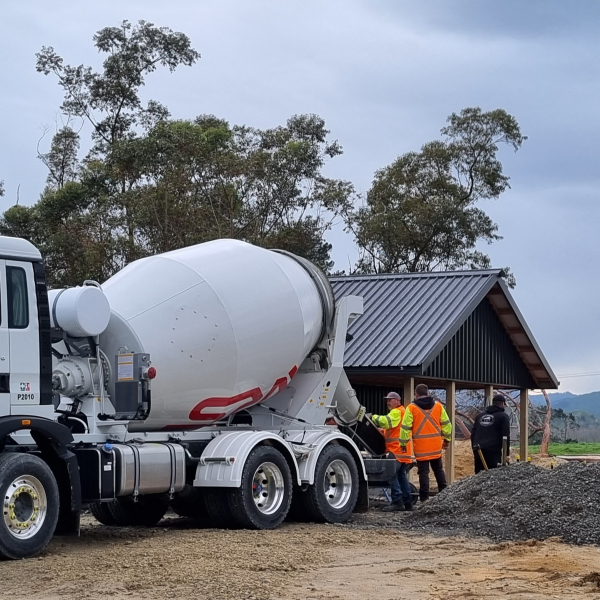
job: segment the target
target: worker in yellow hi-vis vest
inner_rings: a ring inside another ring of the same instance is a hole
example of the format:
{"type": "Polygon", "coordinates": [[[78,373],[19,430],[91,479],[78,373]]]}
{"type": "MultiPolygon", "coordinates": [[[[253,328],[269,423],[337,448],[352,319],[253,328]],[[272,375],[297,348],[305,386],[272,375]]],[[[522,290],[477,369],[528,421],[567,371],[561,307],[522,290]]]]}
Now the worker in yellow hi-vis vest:
{"type": "Polygon", "coordinates": [[[415,387],[415,399],[406,409],[401,427],[400,444],[404,453],[408,452],[408,444],[412,438],[414,454],[417,462],[420,488],[419,495],[421,501],[429,500],[429,469],[431,465],[440,493],[447,486],[442,457],[442,450],[448,447],[452,431],[452,425],[443,405],[432,398],[426,385],[420,384],[415,387]]]}
{"type": "Polygon", "coordinates": [[[412,497],[408,477],[408,471],[414,459],[411,448],[402,453],[400,442],[400,431],[405,409],[401,404],[400,396],[395,392],[391,392],[385,397],[389,411],[388,415],[372,415],[371,420],[380,430],[384,436],[386,444],[386,451],[393,454],[396,459],[396,475],[390,482],[392,503],[382,510],[387,512],[394,511],[413,511],[412,497]]]}

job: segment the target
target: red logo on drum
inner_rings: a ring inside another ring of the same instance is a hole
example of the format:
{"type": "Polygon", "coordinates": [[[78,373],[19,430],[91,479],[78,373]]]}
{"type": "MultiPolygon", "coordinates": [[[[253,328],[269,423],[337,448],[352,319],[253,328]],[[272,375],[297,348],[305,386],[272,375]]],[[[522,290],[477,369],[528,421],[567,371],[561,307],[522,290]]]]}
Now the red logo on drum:
{"type": "Polygon", "coordinates": [[[295,365],[290,371],[288,375],[277,379],[267,394],[263,394],[261,388],[255,388],[231,397],[214,397],[205,399],[195,406],[190,413],[189,419],[193,421],[204,422],[214,422],[222,419],[232,412],[232,410],[239,411],[254,405],[273,396],[278,393],[284,390],[297,371],[297,367],[295,365]],[[207,409],[219,409],[220,407],[224,411],[219,411],[203,412],[207,409]]]}

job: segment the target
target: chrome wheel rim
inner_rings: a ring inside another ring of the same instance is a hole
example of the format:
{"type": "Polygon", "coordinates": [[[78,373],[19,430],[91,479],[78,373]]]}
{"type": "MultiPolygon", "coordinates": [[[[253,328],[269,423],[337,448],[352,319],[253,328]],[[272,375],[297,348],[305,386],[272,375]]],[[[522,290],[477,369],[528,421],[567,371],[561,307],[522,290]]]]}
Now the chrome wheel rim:
{"type": "Polygon", "coordinates": [[[36,477],[29,475],[22,475],[13,481],[8,487],[4,495],[2,507],[4,522],[10,534],[17,539],[28,539],[36,535],[43,525],[47,512],[47,498],[43,485],[36,477]]]}
{"type": "Polygon", "coordinates": [[[346,462],[336,459],[329,464],[325,471],[323,483],[326,500],[332,508],[337,509],[344,508],[351,496],[352,492],[352,479],[350,470],[346,462]]]}
{"type": "Polygon", "coordinates": [[[265,515],[270,515],[276,512],[281,506],[283,501],[285,484],[283,475],[278,466],[270,462],[266,462],[261,464],[255,471],[252,482],[252,493],[255,504],[258,510],[265,515]]]}

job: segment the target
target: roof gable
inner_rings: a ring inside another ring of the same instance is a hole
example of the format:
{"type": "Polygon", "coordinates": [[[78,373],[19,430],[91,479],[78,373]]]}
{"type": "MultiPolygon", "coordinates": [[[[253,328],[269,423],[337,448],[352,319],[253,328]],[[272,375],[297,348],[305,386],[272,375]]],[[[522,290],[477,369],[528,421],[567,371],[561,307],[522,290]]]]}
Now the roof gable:
{"type": "Polygon", "coordinates": [[[459,328],[449,341],[429,365],[423,364],[423,376],[434,378],[468,382],[484,382],[494,385],[503,385],[521,388],[536,388],[537,386],[531,374],[487,297],[484,298],[459,328]],[[473,356],[481,357],[479,360],[469,360],[473,356]]]}
{"type": "Polygon", "coordinates": [[[346,346],[345,367],[352,369],[401,369],[421,374],[438,356],[487,295],[503,327],[531,374],[531,381],[535,381],[538,387],[557,388],[558,383],[501,278],[502,270],[471,270],[454,272],[412,273],[339,277],[330,278],[336,299],[349,295],[356,295],[364,297],[365,313],[351,325],[349,332],[354,338],[346,346]]]}

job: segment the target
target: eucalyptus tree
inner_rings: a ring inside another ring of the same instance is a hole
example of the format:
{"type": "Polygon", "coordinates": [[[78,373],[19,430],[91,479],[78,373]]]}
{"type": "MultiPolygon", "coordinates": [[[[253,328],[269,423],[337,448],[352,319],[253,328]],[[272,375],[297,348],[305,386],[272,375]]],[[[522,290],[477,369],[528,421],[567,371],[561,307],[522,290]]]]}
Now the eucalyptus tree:
{"type": "MultiPolygon", "coordinates": [[[[498,156],[500,146],[505,145],[517,152],[525,139],[515,118],[502,109],[484,112],[479,108],[466,108],[458,114],[454,113],[448,118],[448,125],[441,130],[442,139],[424,144],[420,151],[403,154],[388,166],[377,171],[363,207],[348,216],[347,226],[355,235],[360,252],[357,270],[361,272],[409,272],[490,267],[490,257],[476,248],[479,242],[491,243],[500,239],[498,227],[480,206],[481,201],[499,198],[510,185],[498,156]]],[[[514,279],[508,272],[508,282],[514,286],[514,279]]]]}

